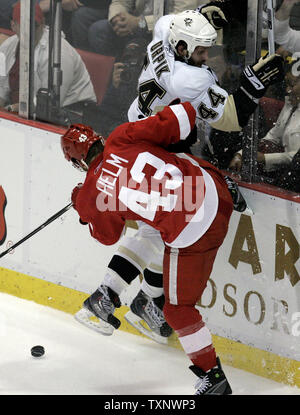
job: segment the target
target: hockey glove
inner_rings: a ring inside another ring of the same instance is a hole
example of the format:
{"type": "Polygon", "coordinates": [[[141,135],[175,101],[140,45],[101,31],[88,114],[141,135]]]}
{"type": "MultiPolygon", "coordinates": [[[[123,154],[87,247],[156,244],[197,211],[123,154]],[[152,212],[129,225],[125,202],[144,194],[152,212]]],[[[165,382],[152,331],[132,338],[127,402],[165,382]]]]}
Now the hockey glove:
{"type": "Polygon", "coordinates": [[[256,64],[247,66],[242,73],[241,78],[241,86],[249,95],[255,99],[259,99],[265,94],[266,90],[269,86],[279,82],[283,81],[284,77],[284,59],[279,55],[273,54],[273,55],[262,57],[256,64]]]}
{"type": "Polygon", "coordinates": [[[198,7],[196,10],[200,13],[204,15],[204,16],[215,29],[218,30],[222,28],[227,25],[228,21],[226,17],[228,10],[228,5],[226,1],[213,1],[211,2],[198,7]]]}
{"type": "MultiPolygon", "coordinates": [[[[73,189],[71,196],[71,200],[73,204],[73,207],[76,211],[76,200],[79,192],[83,185],[84,184],[80,183],[73,189]]],[[[83,225],[87,225],[88,223],[81,220],[83,219],[79,218],[79,223],[83,225]]]]}
{"type": "Polygon", "coordinates": [[[82,225],[88,225],[88,222],[85,222],[81,220],[83,219],[79,218],[79,223],[82,225]]]}
{"type": "Polygon", "coordinates": [[[181,140],[175,143],[169,145],[166,149],[168,151],[174,153],[185,153],[192,154],[191,148],[197,141],[197,128],[198,127],[194,126],[190,133],[186,138],[185,140],[181,140]]]}
{"type": "MultiPolygon", "coordinates": [[[[84,184],[80,183],[73,189],[71,196],[71,200],[73,204],[73,207],[76,211],[76,200],[79,192],[83,185],[84,184]]],[[[79,219],[79,223],[83,225],[87,225],[88,223],[89,222],[84,222],[80,217],[79,219]]]]}
{"type": "Polygon", "coordinates": [[[71,200],[73,204],[73,208],[76,209],[76,200],[79,192],[83,185],[84,184],[80,183],[72,190],[71,199],[71,200]]]}

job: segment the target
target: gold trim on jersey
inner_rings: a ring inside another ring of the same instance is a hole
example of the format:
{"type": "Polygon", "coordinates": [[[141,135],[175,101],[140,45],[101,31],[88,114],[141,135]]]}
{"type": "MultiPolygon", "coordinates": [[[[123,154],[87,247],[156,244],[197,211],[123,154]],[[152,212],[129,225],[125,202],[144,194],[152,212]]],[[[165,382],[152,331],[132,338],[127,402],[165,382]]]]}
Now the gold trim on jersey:
{"type": "Polygon", "coordinates": [[[134,263],[134,264],[139,266],[141,269],[145,269],[147,266],[146,262],[139,256],[135,253],[129,249],[123,246],[119,246],[117,251],[117,255],[119,253],[125,255],[129,260],[130,262],[130,258],[134,263]]]}
{"type": "Polygon", "coordinates": [[[163,273],[163,269],[161,265],[160,267],[159,265],[152,262],[148,265],[150,266],[147,266],[147,269],[157,273],[163,273]]]}
{"type": "Polygon", "coordinates": [[[232,95],[229,95],[226,101],[223,114],[221,118],[217,121],[212,123],[210,123],[211,127],[216,128],[215,129],[228,132],[233,131],[241,131],[242,129],[239,124],[234,99],[232,95]]]}

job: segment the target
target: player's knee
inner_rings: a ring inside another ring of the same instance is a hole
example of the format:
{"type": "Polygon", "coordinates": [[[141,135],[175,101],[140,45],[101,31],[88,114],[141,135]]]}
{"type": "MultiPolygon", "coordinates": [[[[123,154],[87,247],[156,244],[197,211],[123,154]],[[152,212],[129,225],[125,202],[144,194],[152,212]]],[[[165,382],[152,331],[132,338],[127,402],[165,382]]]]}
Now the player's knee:
{"type": "Polygon", "coordinates": [[[167,302],[166,302],[163,309],[164,315],[167,322],[175,331],[179,331],[186,327],[189,327],[202,321],[202,318],[199,312],[194,305],[173,305],[167,302]]]}

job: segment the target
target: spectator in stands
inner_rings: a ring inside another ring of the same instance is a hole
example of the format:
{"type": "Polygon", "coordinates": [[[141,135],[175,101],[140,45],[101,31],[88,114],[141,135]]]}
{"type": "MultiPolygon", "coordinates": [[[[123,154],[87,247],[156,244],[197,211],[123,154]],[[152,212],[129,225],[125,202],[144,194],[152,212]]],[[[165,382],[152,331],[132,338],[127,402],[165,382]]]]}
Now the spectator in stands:
{"type": "MultiPolygon", "coordinates": [[[[11,29],[11,24],[10,19],[12,12],[13,7],[17,0],[0,0],[0,28],[3,28],[9,30],[11,29]]],[[[69,28],[70,24],[69,22],[71,11],[75,10],[80,4],[79,0],[62,0],[63,18],[63,29],[68,39],[69,28]]],[[[37,0],[44,14],[47,25],[49,22],[49,15],[48,13],[50,9],[50,4],[51,0],[37,0]]]]}
{"type": "Polygon", "coordinates": [[[107,20],[98,20],[90,27],[88,35],[90,49],[94,52],[104,55],[109,55],[119,57],[123,52],[125,45],[132,40],[143,37],[150,43],[154,21],[153,12],[153,0],[138,0],[134,1],[128,0],[112,0],[109,10],[109,15],[107,20]]]}
{"type": "MultiPolygon", "coordinates": [[[[300,192],[300,95],[300,76],[294,76],[291,69],[286,75],[286,89],[287,95],[284,106],[282,109],[274,127],[269,131],[259,144],[259,150],[257,154],[257,161],[263,174],[272,178],[272,184],[296,192],[300,192]]],[[[228,167],[234,171],[240,171],[242,166],[242,161],[241,150],[234,155],[228,167]]]]}
{"type": "MultiPolygon", "coordinates": [[[[60,91],[60,106],[72,114],[72,110],[80,111],[84,109],[86,105],[96,103],[96,98],[90,77],[84,64],[79,55],[71,45],[62,37],[61,67],[63,75],[63,79],[60,91]]],[[[19,103],[19,47],[20,25],[20,2],[14,6],[11,23],[12,30],[16,33],[1,44],[0,49],[0,54],[4,55],[5,67],[2,67],[2,72],[0,78],[0,106],[12,111],[18,111],[19,103]]],[[[48,63],[49,57],[48,30],[45,26],[43,13],[38,4],[36,4],[35,15],[36,24],[35,43],[36,43],[35,50],[34,91],[35,98],[39,90],[48,87],[48,63]]],[[[73,121],[78,122],[78,118],[73,121]]]]}
{"type": "Polygon", "coordinates": [[[300,29],[300,1],[293,6],[293,7],[290,14],[290,27],[295,30],[299,31],[300,29]]]}
{"type": "MultiPolygon", "coordinates": [[[[73,40],[75,47],[88,50],[105,55],[118,56],[122,54],[124,46],[134,38],[141,35],[147,37],[149,43],[151,39],[151,33],[154,27],[153,0],[114,0],[102,3],[107,9],[100,11],[96,9],[96,5],[88,6],[87,2],[83,0],[84,6],[73,12],[72,26],[73,40]]],[[[165,14],[176,13],[180,12],[186,9],[194,9],[200,4],[208,3],[203,0],[175,0],[168,3],[164,10],[165,14]]],[[[93,0],[89,0],[91,5],[93,0]]]]}
{"type": "Polygon", "coordinates": [[[81,0],[77,0],[77,5],[72,11],[71,30],[72,28],[72,43],[74,47],[84,50],[91,50],[89,43],[88,37],[89,31],[93,23],[100,21],[107,21],[109,14],[109,8],[112,0],[81,0]]]}
{"type": "Polygon", "coordinates": [[[298,52],[300,51],[300,30],[295,30],[290,27],[290,16],[292,10],[297,3],[300,8],[300,0],[284,0],[281,6],[275,14],[275,22],[274,26],[275,38],[275,42],[291,53],[298,52]]]}
{"type": "MultiPolygon", "coordinates": [[[[214,129],[211,129],[209,133],[209,138],[206,137],[204,145],[200,145],[200,149],[194,146],[193,149],[193,154],[201,154],[201,157],[208,161],[220,169],[228,169],[233,158],[239,151],[242,148],[245,134],[244,129],[240,132],[226,132],[214,129]]],[[[268,130],[265,117],[261,106],[259,106],[259,124],[258,129],[261,135],[265,135],[268,130]]]]}
{"type": "Polygon", "coordinates": [[[135,98],[137,93],[137,81],[140,74],[144,59],[147,43],[145,39],[141,38],[139,39],[130,41],[125,47],[122,55],[120,58],[114,65],[112,76],[112,80],[98,109],[98,115],[99,125],[96,124],[95,130],[102,132],[107,137],[120,123],[124,123],[128,121],[127,111],[130,105],[135,98]]]}
{"type": "MultiPolygon", "coordinates": [[[[246,43],[247,11],[247,0],[230,0],[231,12],[230,14],[231,18],[230,23],[223,28],[223,43],[222,47],[224,56],[224,64],[219,66],[220,70],[225,67],[225,71],[220,76],[218,69],[214,67],[212,62],[208,59],[208,65],[216,71],[220,81],[220,85],[227,91],[232,92],[235,88],[240,76],[244,63],[246,43]]],[[[236,133],[232,132],[227,133],[212,129],[211,132],[206,132],[206,144],[200,150],[201,156],[205,158],[222,169],[227,169],[235,153],[239,150],[242,145],[244,132],[240,132],[236,133]]],[[[283,101],[286,93],[283,83],[269,88],[265,96],[283,101]]],[[[259,117],[259,132],[263,136],[268,132],[263,111],[261,111],[259,117]]],[[[262,31],[262,57],[267,53],[267,32],[262,31]]],[[[275,51],[286,59],[289,54],[284,48],[280,48],[275,51]]],[[[221,59],[221,54],[216,51],[217,59],[221,59]]],[[[300,32],[297,32],[299,37],[300,42],[300,32]]],[[[300,6],[300,0],[296,0],[298,1],[300,6]]]]}
{"type": "Polygon", "coordinates": [[[12,12],[12,8],[13,6],[16,2],[16,0],[0,0],[0,28],[3,28],[9,30],[11,29],[10,21],[10,17],[12,12]]]}
{"type": "Polygon", "coordinates": [[[164,7],[164,14],[176,14],[184,11],[190,9],[190,10],[195,9],[199,6],[202,5],[206,4],[214,0],[174,0],[172,1],[167,1],[164,7]]]}
{"type": "MultiPolygon", "coordinates": [[[[147,45],[149,42],[149,37],[135,37],[124,46],[122,54],[116,59],[113,70],[111,83],[99,108],[99,124],[96,128],[104,134],[108,136],[113,130],[117,126],[121,123],[127,122],[128,118],[127,113],[129,107],[136,96],[137,92],[137,81],[140,74],[143,63],[147,45]]],[[[165,12],[170,11],[170,13],[178,13],[189,8],[194,9],[200,4],[206,4],[207,0],[175,0],[168,3],[168,7],[165,12]]],[[[154,22],[154,17],[150,15],[145,17],[151,28],[154,22]]],[[[136,5],[142,2],[136,1],[136,5]]]]}
{"type": "MultiPolygon", "coordinates": [[[[78,9],[81,5],[80,0],[61,0],[62,12],[62,29],[65,35],[67,40],[72,44],[71,20],[73,11],[78,9]]],[[[51,4],[51,0],[37,0],[43,12],[45,17],[45,21],[47,25],[50,25],[51,14],[50,11],[51,4]]]]}

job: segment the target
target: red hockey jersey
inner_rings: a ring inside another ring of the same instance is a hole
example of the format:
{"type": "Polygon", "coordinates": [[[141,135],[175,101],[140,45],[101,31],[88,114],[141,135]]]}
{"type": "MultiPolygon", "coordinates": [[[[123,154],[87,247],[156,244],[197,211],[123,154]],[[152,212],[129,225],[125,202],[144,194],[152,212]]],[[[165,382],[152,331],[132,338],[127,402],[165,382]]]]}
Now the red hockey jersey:
{"type": "Polygon", "coordinates": [[[170,153],[165,148],[169,145],[187,137],[195,123],[195,111],[189,102],[168,107],[158,114],[136,122],[126,123],[116,128],[107,139],[103,153],[91,164],[84,183],[76,198],[76,208],[82,221],[89,223],[91,235],[103,244],[108,245],[116,243],[122,235],[126,220],[143,221],[160,231],[163,241],[168,245],[178,248],[189,246],[198,240],[206,231],[215,217],[218,207],[218,197],[214,181],[205,168],[214,169],[212,165],[194,156],[170,153]]]}

